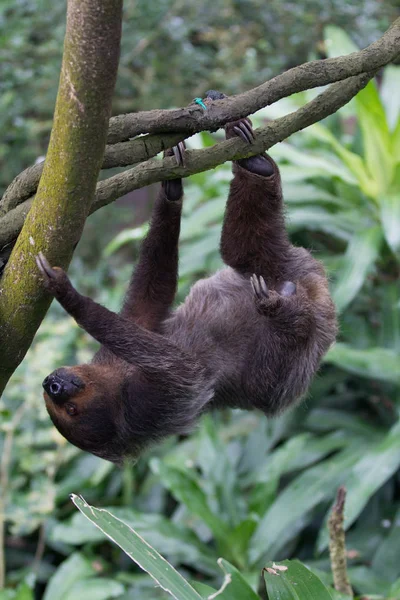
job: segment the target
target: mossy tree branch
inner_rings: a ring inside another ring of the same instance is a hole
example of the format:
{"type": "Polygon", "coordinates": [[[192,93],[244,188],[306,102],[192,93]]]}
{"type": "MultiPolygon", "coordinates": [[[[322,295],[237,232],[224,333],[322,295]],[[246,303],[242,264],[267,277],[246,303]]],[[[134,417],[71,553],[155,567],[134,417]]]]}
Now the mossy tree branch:
{"type": "MultiPolygon", "coordinates": [[[[204,150],[190,150],[185,154],[185,167],[177,167],[172,158],[161,160],[151,159],[128,170],[98,183],[94,200],[90,210],[91,213],[131,191],[161,180],[187,176],[213,168],[227,161],[239,159],[262,152],[296,132],[322,119],[335,112],[357,94],[373,76],[373,72],[350,78],[344,82],[334,84],[311,101],[296,111],[273,121],[256,130],[256,140],[250,147],[238,138],[224,141],[204,150]]],[[[8,212],[0,221],[0,247],[12,242],[17,236],[32,203],[31,198],[8,212]]]]}
{"type": "Polygon", "coordinates": [[[53,126],[49,147],[39,188],[2,278],[0,292],[0,394],[9,378],[24,356],[32,341],[33,337],[49,306],[51,298],[44,290],[33,258],[41,249],[53,263],[68,267],[74,247],[79,239],[94,196],[99,171],[102,163],[111,108],[111,101],[118,65],[121,30],[122,0],[68,0],[67,24],[61,73],[53,126]]]}
{"type": "MultiPolygon", "coordinates": [[[[102,169],[118,166],[126,166],[147,160],[163,150],[174,145],[189,135],[204,130],[215,130],[223,126],[228,122],[254,113],[258,110],[294,93],[343,80],[363,73],[376,71],[396,58],[400,52],[400,17],[381,38],[363,50],[344,56],[322,60],[313,61],[293,68],[250,90],[245,93],[213,102],[206,112],[194,103],[185,108],[169,110],[154,110],[116,116],[110,119],[107,145],[102,169]],[[125,141],[142,133],[151,134],[129,141],[125,141]]],[[[42,164],[30,167],[17,176],[7,189],[0,202],[0,217],[35,193],[42,170],[42,164]]]]}

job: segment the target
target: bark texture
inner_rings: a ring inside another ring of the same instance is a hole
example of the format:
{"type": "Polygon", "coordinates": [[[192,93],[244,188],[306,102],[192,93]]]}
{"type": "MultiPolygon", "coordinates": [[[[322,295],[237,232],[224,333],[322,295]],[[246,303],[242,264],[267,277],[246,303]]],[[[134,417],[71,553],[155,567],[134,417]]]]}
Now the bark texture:
{"type": "Polygon", "coordinates": [[[52,133],[43,173],[37,193],[2,278],[0,292],[0,394],[11,375],[23,358],[50,303],[50,297],[44,290],[34,258],[41,249],[53,263],[68,267],[74,247],[79,239],[94,196],[97,178],[102,163],[111,108],[111,100],[118,66],[121,29],[122,0],[69,0],[63,59],[52,133]]]}

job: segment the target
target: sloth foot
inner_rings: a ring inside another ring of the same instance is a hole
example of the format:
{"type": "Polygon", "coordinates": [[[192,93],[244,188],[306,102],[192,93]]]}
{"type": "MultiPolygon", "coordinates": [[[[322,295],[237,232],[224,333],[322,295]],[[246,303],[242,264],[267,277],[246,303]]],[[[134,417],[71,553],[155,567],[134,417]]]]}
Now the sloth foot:
{"type": "MultiPolygon", "coordinates": [[[[183,193],[183,187],[181,178],[175,178],[177,179],[166,180],[162,182],[162,186],[166,195],[167,199],[170,201],[178,201],[182,199],[183,193]]],[[[186,147],[184,141],[182,141],[172,148],[165,151],[163,156],[174,156],[178,166],[184,166],[184,158],[186,147]]]]}
{"type": "Polygon", "coordinates": [[[255,298],[258,300],[269,299],[269,291],[264,279],[262,276],[258,277],[257,275],[253,274],[250,278],[250,282],[255,298]]]}
{"type": "Polygon", "coordinates": [[[259,313],[272,315],[275,311],[284,305],[286,298],[296,295],[296,284],[290,281],[285,281],[279,286],[277,290],[270,290],[267,285],[263,277],[253,274],[250,278],[250,282],[254,296],[255,302],[259,313]]]}
{"type": "MultiPolygon", "coordinates": [[[[274,169],[273,165],[264,154],[261,154],[237,161],[238,164],[243,168],[253,173],[264,177],[268,177],[274,174],[274,169]]],[[[255,135],[252,127],[252,123],[250,119],[246,118],[228,124],[225,126],[226,138],[230,139],[234,137],[239,137],[250,145],[255,141],[255,135]]]]}
{"type": "Polygon", "coordinates": [[[40,253],[35,257],[36,263],[42,275],[45,288],[52,294],[57,297],[65,291],[70,285],[68,277],[61,267],[51,267],[48,261],[42,252],[38,252],[40,253]]]}

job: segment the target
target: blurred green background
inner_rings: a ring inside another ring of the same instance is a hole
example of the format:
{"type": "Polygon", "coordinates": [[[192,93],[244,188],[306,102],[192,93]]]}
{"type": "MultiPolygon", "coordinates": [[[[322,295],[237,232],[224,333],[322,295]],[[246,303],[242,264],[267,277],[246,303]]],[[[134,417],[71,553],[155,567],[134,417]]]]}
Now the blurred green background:
{"type": "MultiPolygon", "coordinates": [[[[33,346],[0,400],[0,531],[0,558],[6,556],[8,589],[0,594],[0,600],[40,598],[51,600],[157,599],[168,596],[73,508],[68,495],[74,491],[96,506],[107,507],[134,528],[188,578],[217,587],[222,578],[216,561],[220,555],[235,565],[255,588],[264,561],[298,557],[330,584],[326,518],[339,484],[348,487],[346,522],[351,580],[357,592],[380,598],[400,598],[400,393],[400,66],[390,65],[339,113],[274,147],[270,153],[280,164],[287,207],[287,221],[293,242],[311,248],[328,268],[332,292],[340,313],[341,329],[338,344],[331,350],[305,402],[295,410],[270,422],[254,413],[227,411],[207,416],[188,439],[173,439],[147,453],[138,463],[119,469],[66,443],[51,425],[42,400],[41,379],[57,366],[88,361],[97,345],[54,302],[36,337],[33,346]]],[[[248,89],[289,67],[313,58],[345,54],[376,40],[399,12],[399,2],[304,0],[300,2],[245,0],[212,2],[125,0],[122,52],[113,113],[184,105],[211,87],[232,94],[248,89]]],[[[0,186],[2,192],[15,175],[45,154],[58,82],[66,5],[48,0],[9,2],[0,3],[0,186]]],[[[90,216],[69,272],[78,289],[117,311],[146,228],[154,190],[136,192],[90,216]]],[[[230,177],[230,164],[187,180],[181,243],[179,299],[183,300],[192,282],[222,266],[217,246],[230,177]]],[[[288,113],[315,95],[316,90],[291,97],[255,115],[254,124],[288,113]]],[[[190,139],[191,147],[206,147],[219,137],[204,133],[190,139]]]]}

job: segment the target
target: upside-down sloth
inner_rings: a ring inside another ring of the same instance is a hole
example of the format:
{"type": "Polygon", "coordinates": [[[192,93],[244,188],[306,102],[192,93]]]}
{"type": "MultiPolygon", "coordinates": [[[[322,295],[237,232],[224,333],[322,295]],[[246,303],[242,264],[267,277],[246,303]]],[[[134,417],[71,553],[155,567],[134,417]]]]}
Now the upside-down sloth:
{"type": "MultiPolygon", "coordinates": [[[[51,419],[62,435],[79,448],[114,462],[120,462],[126,457],[136,457],[144,447],[169,435],[187,433],[202,413],[213,408],[226,406],[260,410],[268,416],[280,413],[299,399],[306,391],[323,355],[336,338],[336,317],[323,267],[305,249],[291,245],[284,224],[280,175],[277,165],[266,153],[235,162],[222,230],[220,249],[226,268],[194,284],[184,303],[172,310],[178,275],[178,245],[183,191],[181,178],[163,182],[153,211],[149,233],[144,241],[121,312],[116,314],[77,292],[62,269],[50,266],[43,254],[38,254],[37,263],[47,287],[68,313],[102,345],[90,364],[55,369],[43,382],[45,402],[51,419]]],[[[227,138],[238,135],[251,144],[254,136],[250,120],[244,119],[225,126],[227,138]]],[[[167,153],[182,163],[185,149],[182,144],[167,153]]]]}

